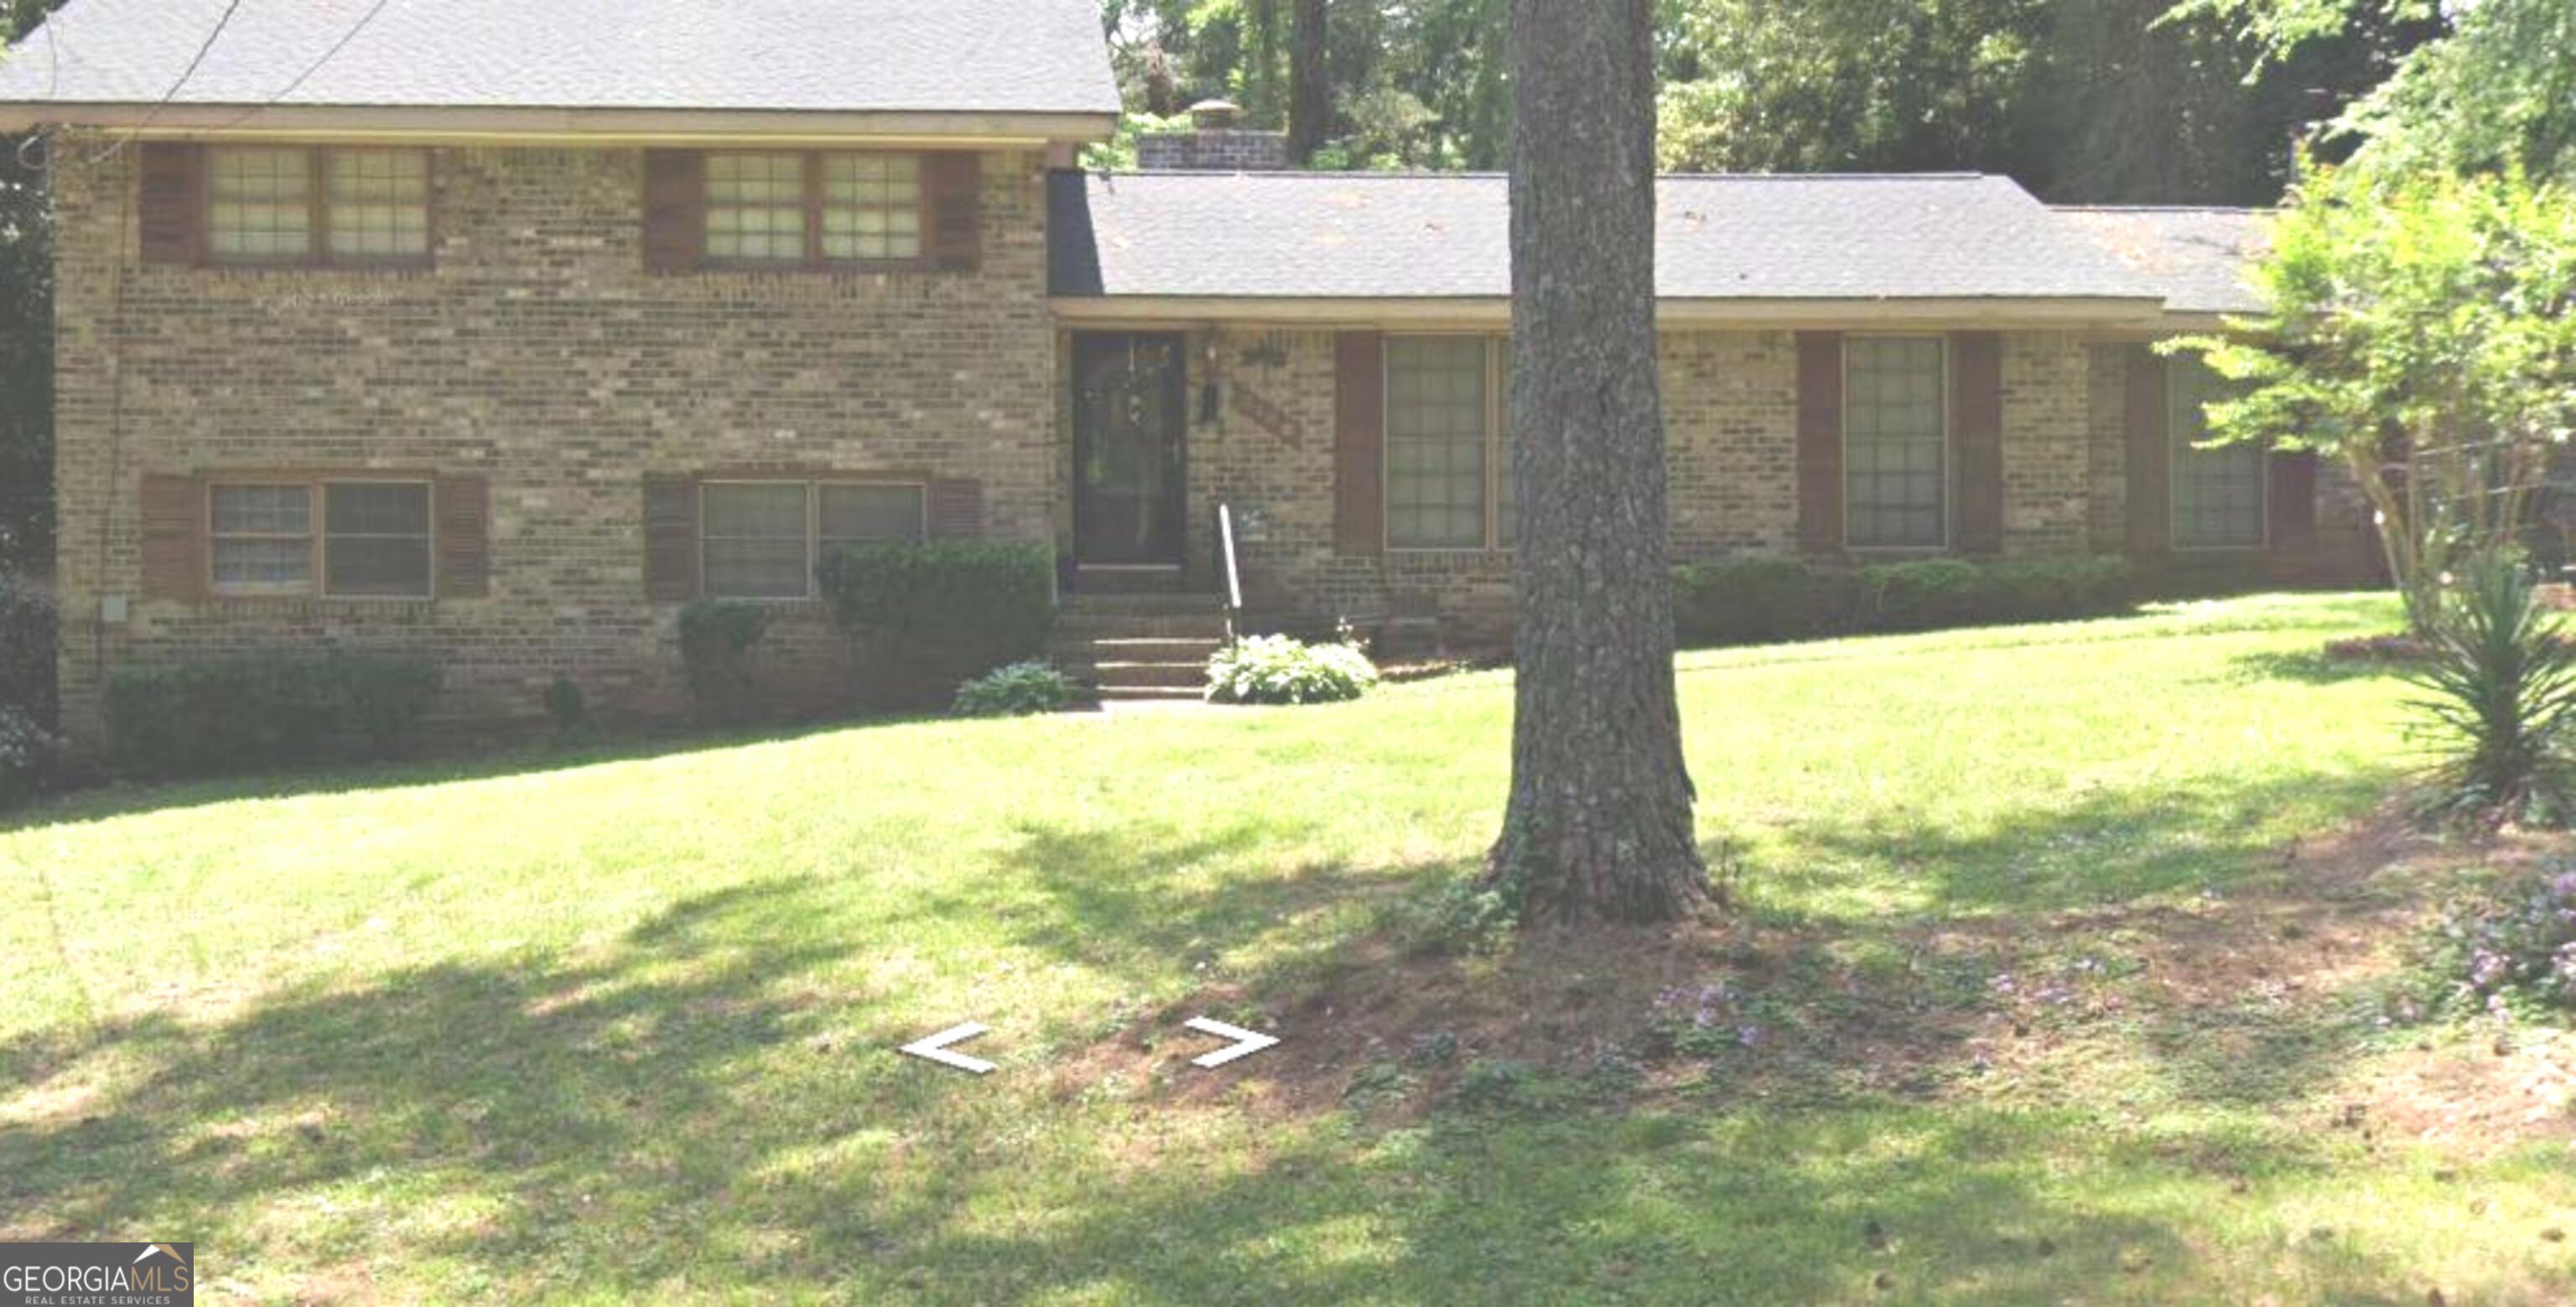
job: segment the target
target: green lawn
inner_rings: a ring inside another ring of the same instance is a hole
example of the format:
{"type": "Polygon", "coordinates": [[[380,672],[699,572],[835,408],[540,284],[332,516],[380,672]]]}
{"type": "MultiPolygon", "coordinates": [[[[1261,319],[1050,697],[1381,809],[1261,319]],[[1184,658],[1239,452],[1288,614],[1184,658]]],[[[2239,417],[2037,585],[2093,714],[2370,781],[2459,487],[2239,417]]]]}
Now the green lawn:
{"type": "MultiPolygon", "coordinates": [[[[1468,871],[1499,823],[1510,701],[1500,674],[1397,687],[1348,707],[861,727],[772,739],[85,796],[0,825],[0,1237],[193,1238],[208,1299],[1118,1303],[2035,1301],[2532,1302],[2568,1293],[2576,1169],[2562,1118],[2450,1141],[2352,1110],[2384,1082],[2486,1084],[2486,1032],[2379,1028],[2397,929],[2467,854],[2337,852],[2405,773],[2399,684],[2324,663],[2325,640],[2387,628],[2395,609],[2378,597],[2302,596],[2189,606],[2119,621],[1686,655],[1680,683],[1704,836],[1737,880],[1738,926],[1597,961],[1525,949],[1448,960],[1411,953],[1437,886],[1468,871]],[[1745,1039],[1668,1056],[1640,1043],[1653,990],[1676,979],[1734,986],[1745,1039]],[[1173,1018],[1202,1012],[1272,1028],[1288,1044],[1217,1074],[1173,1018]],[[968,1050],[1003,1064],[981,1080],[893,1055],[892,1046],[966,1019],[998,1028],[968,1050]]],[[[2567,1051],[2533,1031],[2517,1059],[2567,1051]]]]}

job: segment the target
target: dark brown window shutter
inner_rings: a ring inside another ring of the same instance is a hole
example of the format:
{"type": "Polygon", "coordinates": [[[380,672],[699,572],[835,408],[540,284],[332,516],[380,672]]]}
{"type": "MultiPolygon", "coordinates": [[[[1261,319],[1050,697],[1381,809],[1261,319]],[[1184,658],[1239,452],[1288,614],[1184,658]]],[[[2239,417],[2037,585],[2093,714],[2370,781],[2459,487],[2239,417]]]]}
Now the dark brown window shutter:
{"type": "Polygon", "coordinates": [[[2170,548],[2170,496],[2171,452],[2168,426],[2167,365],[2149,346],[2137,345],[2127,349],[2123,430],[2126,442],[2127,534],[2130,550],[2138,554],[2159,554],[2170,548]]]}
{"type": "Polygon", "coordinates": [[[1843,502],[1843,336],[1838,332],[1802,332],[1797,335],[1797,436],[1796,453],[1799,546],[1809,554],[1839,553],[1844,547],[1843,502]]]}
{"type": "Polygon", "coordinates": [[[1344,554],[1371,555],[1382,553],[1385,546],[1384,339],[1378,332],[1343,332],[1336,338],[1335,539],[1337,549],[1344,554]]]}
{"type": "Polygon", "coordinates": [[[645,586],[649,601],[686,603],[698,598],[700,561],[697,481],[686,476],[647,476],[644,480],[645,586]]]}
{"type": "Polygon", "coordinates": [[[929,484],[927,492],[927,528],[931,538],[941,540],[969,540],[984,536],[984,499],[982,481],[970,479],[937,479],[929,484]]]}
{"type": "Polygon", "coordinates": [[[442,476],[434,484],[436,529],[436,594],[443,599],[486,598],[490,592],[490,496],[488,479],[477,476],[442,476]]]}
{"type": "Polygon", "coordinates": [[[192,265],[204,261],[206,200],[204,188],[204,150],[200,145],[155,141],[139,146],[138,224],[143,262],[192,265]]]}
{"type": "Polygon", "coordinates": [[[658,272],[687,272],[701,267],[705,256],[706,180],[705,156],[701,151],[655,149],[644,153],[644,257],[646,269],[658,272]]]}
{"type": "Polygon", "coordinates": [[[146,599],[192,601],[202,598],[207,586],[205,491],[202,482],[192,475],[145,474],[141,482],[141,520],[142,590],[146,599]]]}
{"type": "Polygon", "coordinates": [[[2272,549],[2290,551],[2310,549],[2316,544],[2318,460],[2313,450],[2283,450],[2272,452],[2268,461],[2268,527],[2272,549]]]}
{"type": "Polygon", "coordinates": [[[980,268],[982,243],[981,156],[970,152],[938,152],[923,157],[924,198],[928,209],[929,255],[933,265],[943,271],[972,272],[980,268]]]}
{"type": "Polygon", "coordinates": [[[1957,549],[1973,555],[2001,554],[2005,541],[2005,497],[2001,338],[1993,332],[1966,332],[1950,337],[1950,418],[1957,490],[1957,549]]]}

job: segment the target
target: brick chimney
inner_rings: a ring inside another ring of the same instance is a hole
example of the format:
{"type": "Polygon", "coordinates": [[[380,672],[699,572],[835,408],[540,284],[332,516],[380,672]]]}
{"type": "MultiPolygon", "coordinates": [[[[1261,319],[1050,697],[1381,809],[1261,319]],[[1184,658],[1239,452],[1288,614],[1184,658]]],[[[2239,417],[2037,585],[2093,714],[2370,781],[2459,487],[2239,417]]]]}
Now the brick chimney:
{"type": "Polygon", "coordinates": [[[1285,170],[1288,166],[1287,135],[1283,132],[1249,130],[1240,127],[1242,108],[1224,99],[1209,99],[1190,107],[1194,131],[1142,135],[1138,141],[1139,167],[1146,171],[1247,172],[1285,170]]]}

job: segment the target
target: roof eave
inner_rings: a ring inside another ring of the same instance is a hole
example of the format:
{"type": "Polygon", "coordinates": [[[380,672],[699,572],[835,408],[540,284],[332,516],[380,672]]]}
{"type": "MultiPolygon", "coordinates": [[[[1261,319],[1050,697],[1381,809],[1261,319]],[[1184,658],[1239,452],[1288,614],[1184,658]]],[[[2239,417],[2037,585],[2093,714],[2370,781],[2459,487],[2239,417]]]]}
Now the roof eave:
{"type": "Polygon", "coordinates": [[[863,141],[1000,147],[1107,141],[1115,132],[1115,113],[1070,111],[783,110],[609,107],[343,106],[24,102],[0,102],[0,132],[25,132],[49,124],[123,130],[147,139],[202,139],[206,138],[378,140],[418,143],[646,143],[686,145],[863,141]]]}
{"type": "MultiPolygon", "coordinates": [[[[1867,327],[1920,330],[2031,329],[2152,330],[2168,319],[2162,299],[2130,296],[2027,297],[1975,296],[1903,298],[1718,298],[1664,297],[1659,301],[1658,322],[1667,327],[1740,328],[1781,330],[1867,327]]],[[[1136,295],[1059,296],[1050,298],[1051,311],[1066,323],[1186,323],[1224,320],[1311,326],[1387,327],[1502,326],[1510,322],[1511,302],[1503,296],[1348,297],[1136,295]]]]}

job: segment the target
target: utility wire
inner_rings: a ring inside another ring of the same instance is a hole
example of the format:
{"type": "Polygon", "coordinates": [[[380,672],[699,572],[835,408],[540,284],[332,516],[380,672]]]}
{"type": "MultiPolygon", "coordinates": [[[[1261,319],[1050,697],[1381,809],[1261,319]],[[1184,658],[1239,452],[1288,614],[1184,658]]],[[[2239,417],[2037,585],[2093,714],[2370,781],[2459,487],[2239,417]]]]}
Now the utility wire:
{"type": "Polygon", "coordinates": [[[217,126],[217,130],[233,127],[274,106],[303,86],[309,79],[353,42],[390,5],[390,0],[376,0],[372,7],[345,33],[291,81],[260,103],[217,126]]]}
{"type": "Polygon", "coordinates": [[[184,69],[141,121],[118,141],[89,159],[90,164],[101,163],[115,156],[147,130],[170,105],[202,66],[212,49],[241,7],[243,0],[231,0],[226,8],[184,69]]]}

